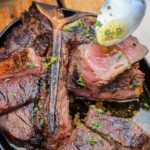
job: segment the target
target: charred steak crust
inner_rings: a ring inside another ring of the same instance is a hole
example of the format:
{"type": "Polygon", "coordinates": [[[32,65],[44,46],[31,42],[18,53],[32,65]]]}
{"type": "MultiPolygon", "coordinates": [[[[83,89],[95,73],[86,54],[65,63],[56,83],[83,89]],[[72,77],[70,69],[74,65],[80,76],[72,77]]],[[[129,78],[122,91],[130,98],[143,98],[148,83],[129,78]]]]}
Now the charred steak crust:
{"type": "Polygon", "coordinates": [[[14,78],[7,80],[1,81],[0,86],[0,114],[2,114],[10,112],[10,111],[26,104],[35,100],[37,96],[39,88],[39,82],[38,77],[35,77],[31,75],[30,76],[26,76],[18,78],[14,78]]]}
{"type": "Polygon", "coordinates": [[[149,141],[149,136],[138,126],[132,122],[125,119],[111,116],[104,114],[100,114],[94,106],[91,106],[86,119],[86,126],[91,129],[104,136],[109,136],[115,141],[126,147],[137,148],[142,148],[145,143],[146,145],[149,141]],[[94,125],[97,123],[97,126],[94,125]]]}
{"type": "Polygon", "coordinates": [[[133,65],[138,61],[142,59],[146,54],[148,50],[142,45],[138,42],[136,38],[130,36],[123,42],[119,44],[112,47],[106,48],[94,43],[86,44],[79,45],[71,54],[71,58],[69,66],[69,69],[67,77],[67,83],[68,89],[70,93],[77,97],[82,97],[90,99],[99,100],[108,100],[115,99],[116,101],[135,98],[139,97],[143,93],[144,74],[138,70],[138,67],[133,67],[139,65],[133,65]],[[123,81],[131,79],[129,83],[128,81],[128,85],[121,86],[117,84],[123,80],[123,81]],[[105,88],[109,89],[109,86],[114,86],[115,84],[119,86],[112,89],[105,91],[105,88]],[[118,78],[119,75],[125,78],[118,78]],[[127,71],[130,69],[132,71],[127,71]],[[131,76],[131,72],[133,72],[131,76]]]}
{"type": "Polygon", "coordinates": [[[93,150],[116,150],[116,148],[115,144],[111,143],[112,142],[107,141],[99,135],[93,132],[87,128],[83,125],[81,125],[77,127],[72,133],[70,139],[68,143],[65,147],[64,150],[93,150]]]}
{"type": "Polygon", "coordinates": [[[8,135],[9,139],[13,141],[19,145],[22,146],[24,145],[26,147],[31,147],[31,145],[34,145],[35,147],[39,144],[41,140],[41,136],[36,130],[33,125],[32,120],[32,113],[34,104],[32,103],[28,105],[27,105],[12,112],[8,114],[4,115],[1,117],[0,118],[0,129],[3,131],[8,135]]]}
{"type": "Polygon", "coordinates": [[[70,80],[68,84],[68,89],[72,95],[73,94],[76,97],[82,97],[93,100],[102,101],[110,101],[114,100],[119,101],[128,99],[132,98],[131,99],[139,97],[143,92],[144,77],[144,73],[142,73],[139,69],[139,64],[137,64],[133,66],[132,69],[126,71],[114,80],[108,84],[99,89],[99,91],[95,93],[96,92],[93,92],[87,88],[83,88],[78,86],[75,82],[70,80]]]}

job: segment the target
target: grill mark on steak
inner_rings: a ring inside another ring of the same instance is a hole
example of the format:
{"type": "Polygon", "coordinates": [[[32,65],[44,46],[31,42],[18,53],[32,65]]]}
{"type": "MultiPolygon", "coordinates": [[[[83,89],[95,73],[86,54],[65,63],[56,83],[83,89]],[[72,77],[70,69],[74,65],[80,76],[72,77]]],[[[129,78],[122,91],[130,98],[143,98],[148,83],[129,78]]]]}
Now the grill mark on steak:
{"type": "Polygon", "coordinates": [[[16,116],[23,122],[25,123],[23,124],[29,125],[25,122],[24,118],[23,118],[16,113],[16,116]]]}
{"type": "Polygon", "coordinates": [[[140,149],[141,148],[148,143],[150,139],[148,135],[138,126],[132,122],[124,119],[106,115],[107,114],[102,114],[98,113],[97,109],[93,106],[91,106],[86,119],[86,126],[91,129],[94,130],[100,134],[104,136],[109,136],[115,141],[123,145],[123,146],[140,149]],[[93,124],[97,122],[99,122],[99,124],[95,127],[93,124]]]}
{"type": "Polygon", "coordinates": [[[21,146],[25,146],[28,147],[31,143],[34,147],[35,146],[41,141],[41,137],[39,133],[37,132],[32,123],[32,113],[33,103],[18,109],[13,112],[10,113],[5,115],[0,118],[0,126],[1,130],[7,134],[10,140],[11,140],[20,145],[20,142],[18,141],[21,141],[21,146]]]}
{"type": "Polygon", "coordinates": [[[73,131],[69,141],[66,146],[65,146],[63,150],[71,150],[75,149],[76,150],[76,149],[83,150],[117,150],[116,146],[113,142],[107,141],[99,135],[86,128],[84,125],[81,125],[79,126],[73,131]]]}
{"type": "Polygon", "coordinates": [[[7,113],[13,110],[14,109],[19,107],[25,104],[26,103],[30,102],[35,100],[38,92],[39,85],[38,77],[30,76],[24,76],[26,77],[17,78],[13,78],[7,81],[1,81],[0,86],[0,93],[4,96],[0,98],[0,115],[7,113]],[[24,88],[20,88],[20,85],[24,86],[22,87],[24,88]]]}

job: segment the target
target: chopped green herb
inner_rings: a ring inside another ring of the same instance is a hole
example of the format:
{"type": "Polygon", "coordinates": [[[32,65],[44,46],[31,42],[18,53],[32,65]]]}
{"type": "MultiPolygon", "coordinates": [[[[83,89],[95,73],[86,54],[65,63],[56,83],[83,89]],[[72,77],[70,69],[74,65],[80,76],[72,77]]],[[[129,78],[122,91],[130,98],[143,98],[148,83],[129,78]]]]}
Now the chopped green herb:
{"type": "Polygon", "coordinates": [[[145,109],[146,108],[150,108],[149,104],[146,102],[144,104],[145,109]]]}
{"type": "Polygon", "coordinates": [[[57,59],[56,57],[51,57],[50,61],[47,63],[46,64],[46,68],[48,68],[54,63],[58,60],[57,59]]]}
{"type": "Polygon", "coordinates": [[[112,30],[111,29],[107,29],[105,32],[105,35],[111,35],[112,34],[112,30]]]}
{"type": "Polygon", "coordinates": [[[94,35],[94,33],[93,33],[91,28],[89,26],[88,28],[87,26],[86,31],[81,31],[79,32],[80,36],[85,36],[89,37],[94,35]]]}
{"type": "Polygon", "coordinates": [[[103,24],[101,22],[97,20],[96,22],[96,26],[101,27],[103,24]]]}
{"type": "Polygon", "coordinates": [[[33,68],[35,66],[30,62],[28,63],[27,64],[28,68],[33,68]]]}
{"type": "Polygon", "coordinates": [[[15,63],[16,65],[20,65],[20,61],[16,61],[15,63]]]}
{"type": "Polygon", "coordinates": [[[16,94],[18,93],[14,92],[11,94],[15,97],[18,95],[16,94]]]}
{"type": "Polygon", "coordinates": [[[123,57],[123,53],[119,53],[117,59],[119,60],[123,57]]]}
{"type": "Polygon", "coordinates": [[[77,21],[73,24],[69,25],[65,27],[65,30],[71,32],[73,31],[74,27],[79,27],[83,25],[83,24],[82,20],[79,20],[77,21]]]}
{"type": "Polygon", "coordinates": [[[90,140],[90,144],[93,145],[98,144],[98,140],[96,138],[92,138],[94,139],[90,140]]]}
{"type": "Polygon", "coordinates": [[[83,21],[82,20],[78,20],[75,25],[77,27],[79,27],[83,25],[83,21]]]}
{"type": "Polygon", "coordinates": [[[97,112],[101,114],[105,112],[104,108],[100,108],[96,111],[99,111],[97,112]]]}
{"type": "Polygon", "coordinates": [[[108,140],[112,140],[112,139],[109,135],[104,137],[107,139],[108,140]]]}
{"type": "Polygon", "coordinates": [[[39,125],[42,126],[43,125],[45,120],[43,119],[45,118],[40,118],[39,121],[39,125]]]}
{"type": "Polygon", "coordinates": [[[117,28],[116,31],[116,33],[118,36],[123,34],[124,33],[124,29],[122,28],[117,28]]]}
{"type": "Polygon", "coordinates": [[[87,142],[88,140],[88,138],[87,137],[83,137],[82,140],[83,142],[87,142]]]}
{"type": "Polygon", "coordinates": [[[79,32],[80,36],[82,36],[86,35],[86,33],[82,31],[79,32]]]}
{"type": "Polygon", "coordinates": [[[131,88],[133,90],[135,90],[137,86],[135,83],[132,83],[131,88]]]}
{"type": "Polygon", "coordinates": [[[68,26],[64,29],[67,31],[72,32],[73,30],[74,29],[70,26],[68,26]]]}
{"type": "Polygon", "coordinates": [[[92,127],[94,130],[100,127],[101,124],[100,121],[93,121],[91,122],[92,126],[92,127]]]}
{"type": "Polygon", "coordinates": [[[79,74],[79,78],[77,82],[80,86],[85,87],[86,86],[84,81],[83,76],[82,74],[79,74]]]}
{"type": "Polygon", "coordinates": [[[94,133],[94,132],[90,130],[91,131],[88,131],[89,136],[90,135],[94,133]]]}

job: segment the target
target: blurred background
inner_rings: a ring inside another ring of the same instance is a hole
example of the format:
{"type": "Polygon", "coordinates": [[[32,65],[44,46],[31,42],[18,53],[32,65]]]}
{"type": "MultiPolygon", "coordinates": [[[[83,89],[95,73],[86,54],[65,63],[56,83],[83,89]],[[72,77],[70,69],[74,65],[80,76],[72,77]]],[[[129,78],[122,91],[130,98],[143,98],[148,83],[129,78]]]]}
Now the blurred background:
{"type": "MultiPolygon", "coordinates": [[[[32,2],[32,0],[0,0],[0,31],[1,31],[13,20],[21,15],[21,13],[28,9],[32,2]]],[[[89,12],[98,13],[100,8],[102,5],[104,1],[105,0],[57,0],[33,0],[35,1],[54,5],[58,5],[58,1],[60,2],[62,6],[69,9],[73,9],[83,11],[89,12]]],[[[146,0],[147,4],[147,9],[146,14],[142,23],[140,26],[133,35],[137,37],[141,43],[142,43],[148,47],[150,51],[150,0],[146,0]]],[[[150,65],[150,52],[146,57],[150,65]]]]}

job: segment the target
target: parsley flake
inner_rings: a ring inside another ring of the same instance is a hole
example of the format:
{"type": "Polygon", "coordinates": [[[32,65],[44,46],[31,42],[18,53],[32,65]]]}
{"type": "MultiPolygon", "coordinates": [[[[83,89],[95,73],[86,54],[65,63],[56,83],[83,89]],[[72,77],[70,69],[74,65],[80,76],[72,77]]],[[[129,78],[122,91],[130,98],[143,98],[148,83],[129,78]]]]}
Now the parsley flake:
{"type": "Polygon", "coordinates": [[[35,66],[30,62],[27,63],[28,68],[33,68],[35,66]]]}
{"type": "Polygon", "coordinates": [[[96,26],[101,27],[102,27],[103,24],[98,20],[96,22],[96,26]]]}
{"type": "Polygon", "coordinates": [[[79,78],[77,82],[80,86],[85,87],[86,86],[84,81],[83,76],[82,74],[79,74],[79,78]]]}
{"type": "Polygon", "coordinates": [[[83,137],[82,140],[83,142],[87,142],[88,140],[88,138],[87,137],[83,137]]]}
{"type": "Polygon", "coordinates": [[[57,61],[57,57],[51,57],[50,61],[48,63],[47,62],[45,66],[47,67],[45,68],[48,68],[54,63],[57,61]]]}
{"type": "Polygon", "coordinates": [[[42,126],[43,125],[45,121],[44,118],[40,118],[39,121],[39,126],[42,126]]]}
{"type": "Polygon", "coordinates": [[[144,104],[145,109],[146,108],[150,108],[149,104],[146,102],[144,104]]]}
{"type": "Polygon", "coordinates": [[[112,30],[111,29],[107,29],[105,32],[105,35],[111,35],[112,34],[112,30]]]}
{"type": "Polygon", "coordinates": [[[97,112],[101,114],[105,112],[104,108],[100,108],[96,111],[99,111],[97,112]]]}
{"type": "Polygon", "coordinates": [[[90,144],[93,145],[98,144],[98,140],[96,138],[92,138],[94,139],[90,140],[90,144]]]}
{"type": "Polygon", "coordinates": [[[18,93],[14,92],[11,94],[15,97],[18,95],[16,94],[18,93]]]}
{"type": "Polygon", "coordinates": [[[20,60],[19,62],[18,60],[14,63],[19,66],[20,64],[20,60]]]}
{"type": "Polygon", "coordinates": [[[93,129],[95,130],[99,128],[101,124],[100,121],[92,121],[91,124],[93,129]]]}

